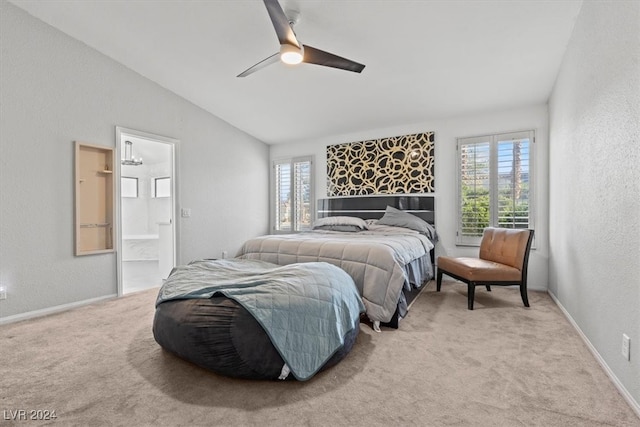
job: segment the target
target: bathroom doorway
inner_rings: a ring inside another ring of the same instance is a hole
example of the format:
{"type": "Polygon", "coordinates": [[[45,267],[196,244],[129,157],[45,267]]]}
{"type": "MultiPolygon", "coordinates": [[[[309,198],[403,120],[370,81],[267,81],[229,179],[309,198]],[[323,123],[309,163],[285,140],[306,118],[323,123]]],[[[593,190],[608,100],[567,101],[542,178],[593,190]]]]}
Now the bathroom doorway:
{"type": "Polygon", "coordinates": [[[175,221],[176,191],[175,152],[178,141],[173,139],[120,127],[116,128],[118,168],[117,178],[118,200],[118,295],[160,287],[176,263],[176,238],[175,221]]]}

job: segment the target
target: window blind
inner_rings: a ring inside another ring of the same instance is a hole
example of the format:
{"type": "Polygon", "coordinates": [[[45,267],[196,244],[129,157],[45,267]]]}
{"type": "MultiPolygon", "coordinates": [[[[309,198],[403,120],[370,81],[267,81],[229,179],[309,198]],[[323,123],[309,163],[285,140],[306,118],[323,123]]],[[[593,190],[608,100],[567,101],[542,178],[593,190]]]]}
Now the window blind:
{"type": "Polygon", "coordinates": [[[534,131],[526,131],[504,134],[500,134],[458,139],[458,219],[457,242],[461,244],[479,244],[484,228],[489,226],[508,228],[533,228],[531,188],[531,165],[534,137],[534,131]]]}
{"type": "Polygon", "coordinates": [[[274,161],[273,169],[274,195],[274,222],[273,229],[277,232],[289,232],[310,230],[314,219],[313,186],[312,157],[301,157],[299,158],[274,161]]]}

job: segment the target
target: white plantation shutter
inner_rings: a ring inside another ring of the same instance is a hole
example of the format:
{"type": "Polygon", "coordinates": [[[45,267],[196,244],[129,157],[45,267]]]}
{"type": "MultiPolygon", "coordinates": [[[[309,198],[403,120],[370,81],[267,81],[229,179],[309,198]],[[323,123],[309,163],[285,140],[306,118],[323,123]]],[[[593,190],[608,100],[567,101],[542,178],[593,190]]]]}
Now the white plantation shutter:
{"type": "Polygon", "coordinates": [[[294,223],[294,228],[296,231],[311,230],[313,213],[311,210],[310,187],[311,177],[310,173],[312,161],[308,160],[294,162],[294,172],[293,176],[294,184],[294,209],[293,213],[294,223]]]}
{"type": "Polygon", "coordinates": [[[529,220],[530,212],[529,199],[530,183],[529,179],[530,173],[530,153],[533,137],[517,134],[509,134],[505,135],[497,135],[497,161],[498,165],[497,188],[498,195],[497,200],[497,223],[499,227],[510,228],[529,228],[529,220]]]}
{"type": "Polygon", "coordinates": [[[508,228],[533,228],[531,174],[532,169],[531,165],[534,137],[534,131],[519,132],[458,139],[458,219],[457,244],[479,244],[484,228],[488,226],[508,228]]]}
{"type": "Polygon", "coordinates": [[[290,209],[291,205],[291,167],[290,163],[282,163],[278,164],[274,164],[276,192],[275,211],[275,231],[291,231],[292,228],[291,223],[290,209]]]}
{"type": "Polygon", "coordinates": [[[460,157],[460,184],[465,194],[460,201],[460,215],[459,236],[468,237],[476,237],[482,234],[483,229],[489,224],[485,212],[489,209],[490,179],[490,141],[481,139],[476,142],[468,142],[459,145],[460,157]]]}
{"type": "Polygon", "coordinates": [[[310,230],[314,217],[312,169],[312,157],[301,157],[300,158],[276,160],[273,165],[273,180],[275,184],[274,193],[275,199],[274,204],[274,232],[290,232],[310,230]]]}

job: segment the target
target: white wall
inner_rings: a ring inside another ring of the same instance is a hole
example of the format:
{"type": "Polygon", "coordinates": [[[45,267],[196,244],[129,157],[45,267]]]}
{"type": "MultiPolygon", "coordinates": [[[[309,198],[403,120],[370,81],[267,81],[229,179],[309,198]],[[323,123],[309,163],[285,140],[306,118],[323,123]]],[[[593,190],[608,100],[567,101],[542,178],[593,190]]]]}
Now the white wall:
{"type": "Polygon", "coordinates": [[[174,138],[181,141],[177,151],[178,205],[192,209],[192,218],[179,218],[178,262],[182,263],[200,257],[218,257],[223,249],[235,254],[243,240],[268,231],[268,147],[262,143],[91,48],[34,18],[4,0],[0,0],[0,276],[0,283],[8,289],[8,300],[0,300],[0,320],[39,310],[116,294],[116,255],[110,254],[74,257],[74,179],[74,139],[115,148],[115,127],[119,126],[174,138]]]}
{"type": "Polygon", "coordinates": [[[584,2],[550,100],[550,291],[554,294],[636,402],[640,402],[640,1],[622,2],[584,2]],[[623,332],[631,337],[631,362],[621,357],[621,342],[623,332]]]}
{"type": "Polygon", "coordinates": [[[548,285],[548,155],[548,112],[546,106],[542,105],[443,120],[428,120],[408,126],[371,130],[358,133],[343,135],[316,141],[309,141],[293,144],[271,145],[270,156],[272,160],[283,157],[312,154],[315,158],[316,199],[326,197],[326,146],[335,144],[428,131],[435,131],[435,171],[436,225],[440,238],[436,251],[438,255],[465,256],[477,256],[478,248],[455,246],[456,222],[456,138],[493,133],[532,129],[536,130],[535,158],[533,167],[535,174],[534,180],[536,187],[534,197],[536,204],[535,216],[536,242],[536,249],[532,251],[530,258],[529,287],[533,289],[546,290],[548,285]]]}

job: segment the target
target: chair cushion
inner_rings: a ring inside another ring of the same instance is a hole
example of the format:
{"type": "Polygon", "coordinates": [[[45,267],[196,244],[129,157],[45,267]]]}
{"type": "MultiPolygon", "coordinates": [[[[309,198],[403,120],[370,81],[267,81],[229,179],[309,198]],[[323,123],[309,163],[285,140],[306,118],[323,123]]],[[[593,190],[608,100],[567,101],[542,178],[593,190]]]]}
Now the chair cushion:
{"type": "Polygon", "coordinates": [[[527,244],[531,231],[527,229],[515,229],[493,228],[488,227],[484,231],[479,253],[479,258],[485,260],[492,261],[519,269],[522,269],[522,264],[525,258],[525,253],[527,249],[527,244]]]}
{"type": "Polygon", "coordinates": [[[469,281],[479,282],[488,281],[498,282],[505,281],[510,281],[517,282],[521,280],[521,271],[516,268],[495,262],[476,258],[459,257],[455,258],[453,257],[439,256],[437,265],[439,269],[463,278],[469,281]]]}

